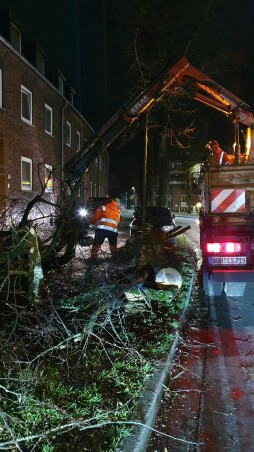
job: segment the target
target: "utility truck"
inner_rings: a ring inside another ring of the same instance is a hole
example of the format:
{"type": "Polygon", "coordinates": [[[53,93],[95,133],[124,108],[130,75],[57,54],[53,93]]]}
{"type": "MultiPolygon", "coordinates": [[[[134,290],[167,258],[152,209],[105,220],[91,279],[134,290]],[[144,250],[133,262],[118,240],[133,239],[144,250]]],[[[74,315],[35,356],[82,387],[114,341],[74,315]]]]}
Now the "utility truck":
{"type": "Polygon", "coordinates": [[[194,99],[231,117],[235,135],[235,142],[232,146],[232,152],[231,165],[213,167],[203,166],[200,180],[202,207],[200,213],[200,245],[203,257],[202,267],[204,292],[208,295],[219,294],[223,289],[227,294],[242,295],[247,281],[254,281],[254,119],[250,106],[203,73],[191,66],[186,57],[182,57],[174,64],[166,69],[131,103],[126,105],[121,109],[101,128],[97,134],[79,155],[68,162],[65,168],[66,181],[70,187],[82,174],[91,161],[97,156],[101,149],[106,148],[130,125],[139,118],[141,114],[150,108],[166,94],[179,89],[189,90],[194,99]],[[240,145],[240,135],[242,131],[245,138],[243,150],[240,145]]]}
{"type": "Polygon", "coordinates": [[[203,261],[202,266],[204,291],[208,295],[220,295],[223,289],[227,295],[240,296],[244,294],[246,282],[254,282],[254,162],[247,155],[242,157],[242,161],[227,165],[203,169],[201,177],[201,185],[202,207],[200,213],[200,246],[202,251],[203,261]]]}

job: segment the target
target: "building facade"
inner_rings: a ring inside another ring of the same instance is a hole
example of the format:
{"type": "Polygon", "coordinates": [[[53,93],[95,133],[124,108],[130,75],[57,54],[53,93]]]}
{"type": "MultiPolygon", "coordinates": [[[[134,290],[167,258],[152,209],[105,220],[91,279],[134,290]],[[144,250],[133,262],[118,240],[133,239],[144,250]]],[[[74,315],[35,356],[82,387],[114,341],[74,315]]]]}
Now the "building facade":
{"type": "MultiPolygon", "coordinates": [[[[3,219],[6,214],[9,220],[15,218],[36,195],[43,193],[45,201],[34,214],[50,217],[52,210],[61,203],[61,193],[63,178],[63,170],[65,163],[79,152],[94,134],[93,129],[75,107],[75,91],[60,71],[52,72],[45,67],[45,58],[44,51],[34,42],[24,42],[22,38],[22,32],[12,19],[7,9],[1,12],[0,29],[0,206],[3,219]]],[[[79,194],[81,202],[91,196],[102,196],[107,193],[108,181],[108,153],[104,150],[89,167],[83,178],[83,182],[79,194]]]]}
{"type": "Polygon", "coordinates": [[[196,212],[198,209],[197,205],[200,201],[200,190],[198,181],[200,172],[200,164],[192,164],[194,162],[172,161],[170,162],[169,177],[169,207],[171,211],[178,213],[184,212],[187,213],[196,212]]]}

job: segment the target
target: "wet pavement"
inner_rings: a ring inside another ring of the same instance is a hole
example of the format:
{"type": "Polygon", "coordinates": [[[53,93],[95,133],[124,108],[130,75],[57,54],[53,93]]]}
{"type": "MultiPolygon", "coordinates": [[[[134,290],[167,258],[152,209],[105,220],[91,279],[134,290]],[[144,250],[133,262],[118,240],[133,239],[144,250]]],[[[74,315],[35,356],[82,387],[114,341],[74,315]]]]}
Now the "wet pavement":
{"type": "Polygon", "coordinates": [[[213,452],[224,451],[233,452],[254,452],[254,292],[254,282],[247,285],[244,297],[228,297],[224,294],[219,297],[204,297],[202,291],[196,282],[185,327],[174,365],[169,376],[169,380],[154,429],[159,432],[152,435],[148,448],[148,452],[180,452],[184,451],[213,452]]]}

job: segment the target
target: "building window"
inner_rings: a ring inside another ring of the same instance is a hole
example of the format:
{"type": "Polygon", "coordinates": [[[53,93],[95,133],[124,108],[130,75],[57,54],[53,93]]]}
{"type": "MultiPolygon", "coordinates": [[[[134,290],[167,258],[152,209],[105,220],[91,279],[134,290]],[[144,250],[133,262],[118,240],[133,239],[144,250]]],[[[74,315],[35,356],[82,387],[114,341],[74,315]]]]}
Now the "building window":
{"type": "Polygon", "coordinates": [[[12,46],[20,53],[21,53],[21,33],[19,29],[12,23],[10,25],[10,38],[12,46]]]}
{"type": "Polygon", "coordinates": [[[81,148],[81,138],[80,133],[81,132],[77,131],[77,152],[79,152],[81,148]]]}
{"type": "Polygon", "coordinates": [[[44,75],[45,71],[45,65],[44,58],[42,54],[40,52],[36,51],[36,67],[39,71],[41,73],[44,75]]]}
{"type": "Polygon", "coordinates": [[[46,132],[51,135],[52,135],[53,131],[53,111],[51,107],[49,105],[45,104],[45,132],[46,132]]]}
{"type": "Polygon", "coordinates": [[[71,125],[67,120],[66,122],[66,145],[70,147],[71,147],[71,125]]]}
{"type": "Polygon", "coordinates": [[[2,69],[0,69],[0,108],[2,108],[2,69]]]}
{"type": "Polygon", "coordinates": [[[187,202],[187,195],[181,195],[181,202],[187,202]]]}
{"type": "Polygon", "coordinates": [[[21,157],[21,189],[24,190],[32,190],[32,160],[28,158],[24,157],[21,157]]]}
{"type": "Polygon", "coordinates": [[[52,173],[53,169],[51,165],[49,165],[45,164],[45,192],[48,193],[52,193],[53,191],[53,182],[52,173]]]}
{"type": "Polygon", "coordinates": [[[32,122],[32,93],[27,89],[23,86],[21,86],[21,118],[25,121],[31,124],[32,122]]]}
{"type": "Polygon", "coordinates": [[[62,95],[64,95],[64,82],[62,78],[60,77],[58,77],[58,82],[59,90],[62,95]]]}

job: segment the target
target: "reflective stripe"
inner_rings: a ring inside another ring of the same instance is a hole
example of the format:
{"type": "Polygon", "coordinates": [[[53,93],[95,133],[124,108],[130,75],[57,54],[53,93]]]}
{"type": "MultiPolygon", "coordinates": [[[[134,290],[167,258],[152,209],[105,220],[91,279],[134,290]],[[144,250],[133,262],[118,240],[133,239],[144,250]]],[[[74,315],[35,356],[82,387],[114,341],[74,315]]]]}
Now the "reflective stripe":
{"type": "Polygon", "coordinates": [[[98,229],[102,229],[109,230],[114,232],[118,232],[118,230],[119,229],[108,226],[100,225],[96,228],[98,229]]]}
{"type": "Polygon", "coordinates": [[[239,189],[211,189],[211,213],[241,213],[246,211],[245,196],[245,190],[239,189]]]}
{"type": "Polygon", "coordinates": [[[112,219],[108,218],[101,218],[100,221],[103,222],[111,223],[117,226],[118,224],[118,222],[112,219]]]}
{"type": "Polygon", "coordinates": [[[222,151],[220,156],[219,163],[221,165],[222,165],[224,153],[224,151],[222,151]]]}

